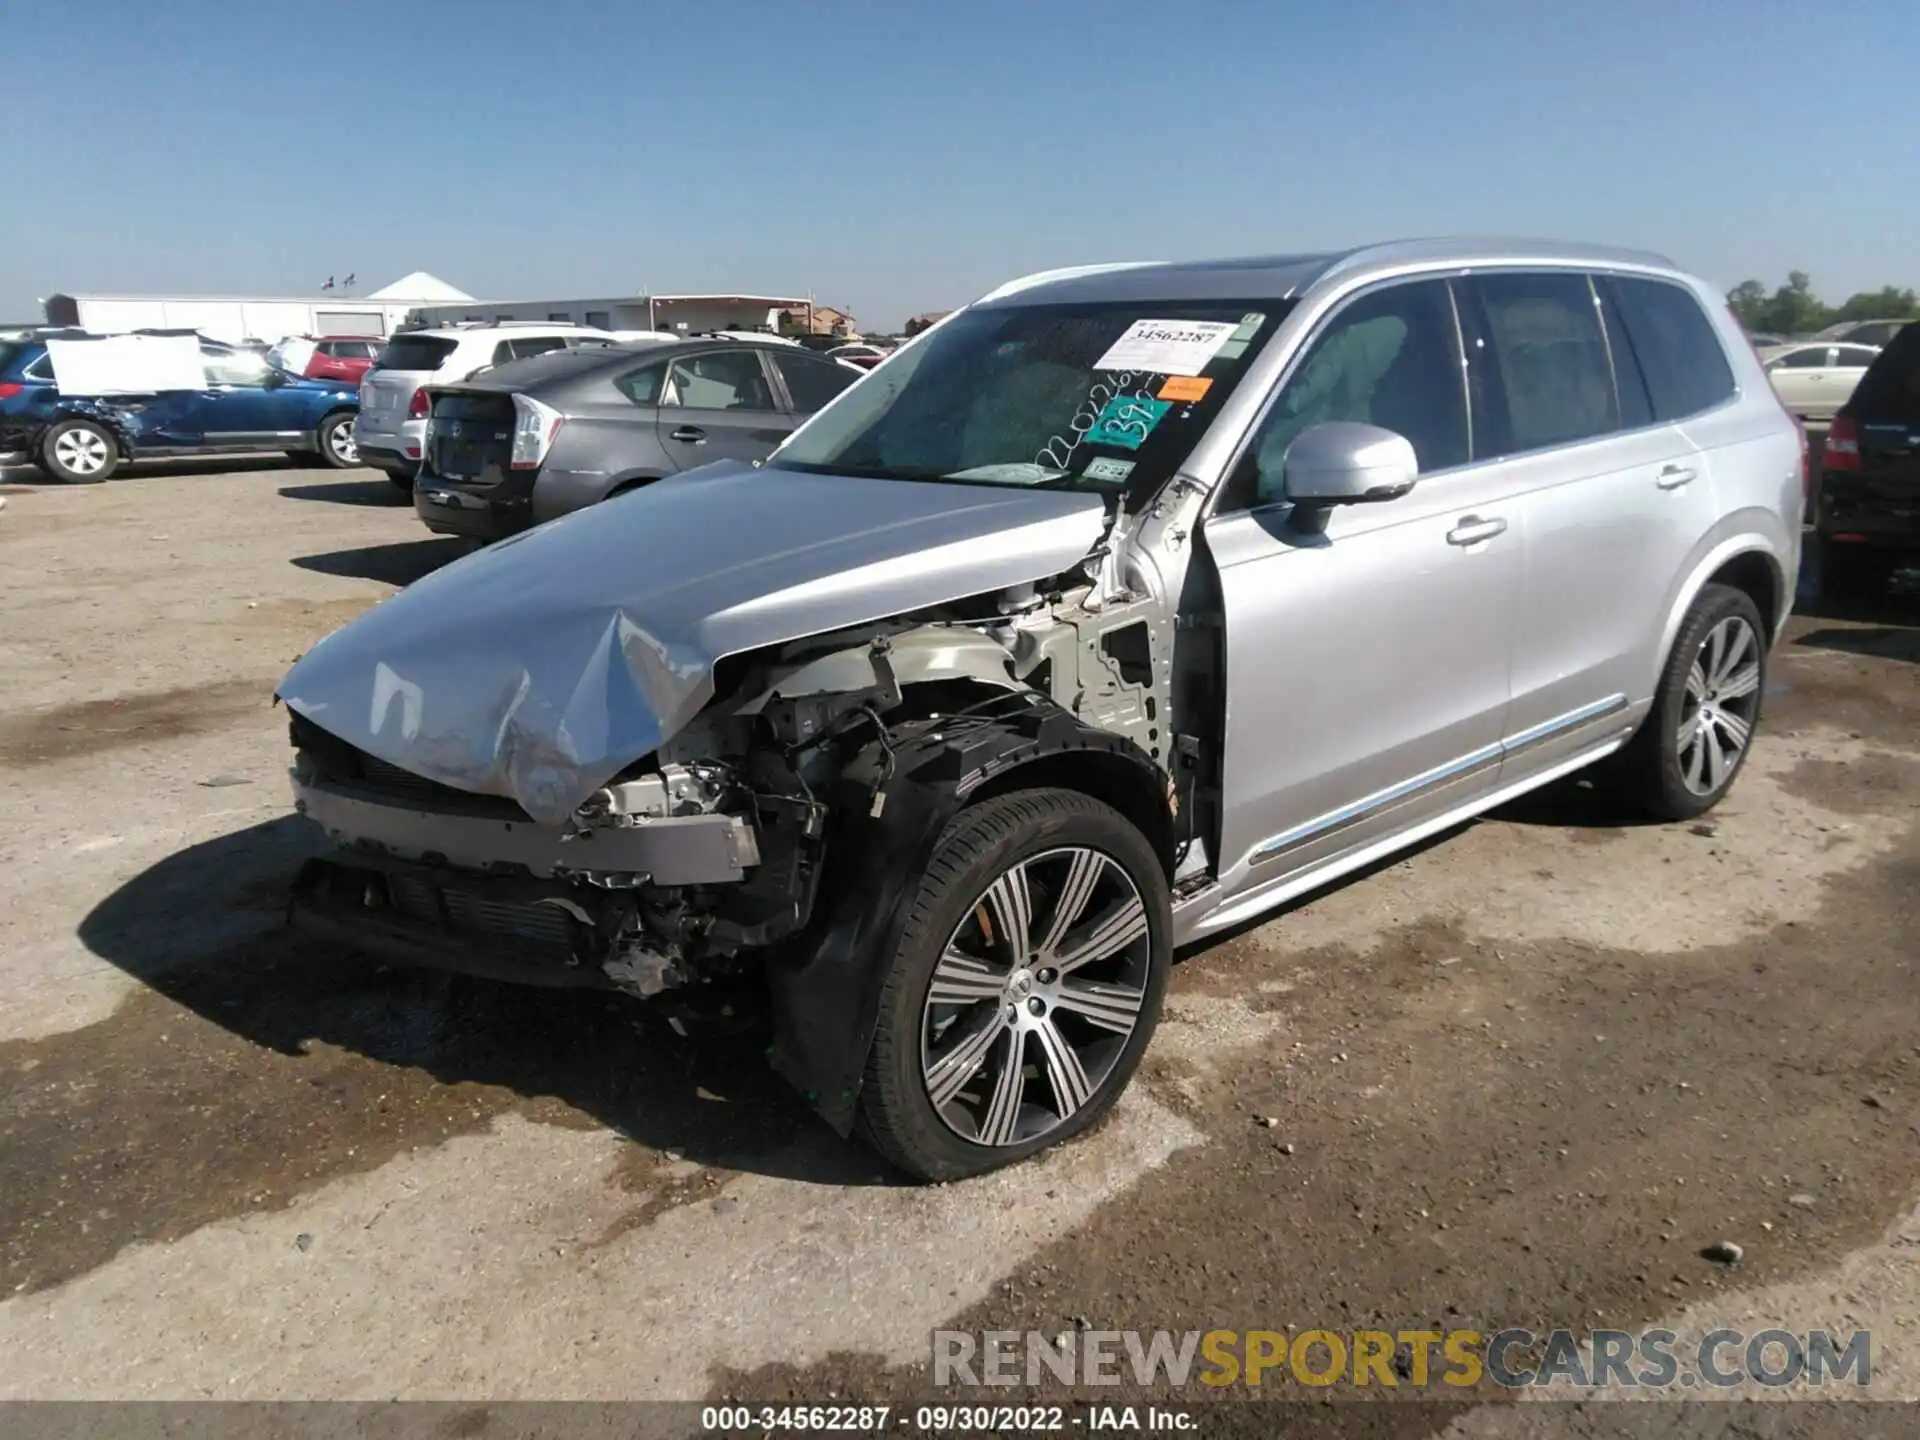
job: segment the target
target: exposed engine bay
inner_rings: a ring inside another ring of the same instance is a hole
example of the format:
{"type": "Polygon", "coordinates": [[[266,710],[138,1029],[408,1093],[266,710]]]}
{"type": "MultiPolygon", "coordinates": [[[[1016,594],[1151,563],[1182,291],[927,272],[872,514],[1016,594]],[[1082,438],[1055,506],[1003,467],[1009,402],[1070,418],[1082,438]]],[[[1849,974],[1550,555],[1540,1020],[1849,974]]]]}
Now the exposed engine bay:
{"type": "MultiPolygon", "coordinates": [[[[711,700],[688,724],[588,796],[560,825],[538,823],[510,799],[459,791],[377,759],[294,713],[296,805],[342,847],[302,874],[295,916],[360,948],[520,982],[616,989],[642,998],[767,972],[776,985],[807,973],[788,1010],[818,1011],[826,1028],[857,1027],[867,959],[836,1000],[819,975],[833,960],[835,915],[872,952],[890,906],[873,906],[874,888],[911,884],[910,863],[952,813],[1006,769],[1041,763],[1076,765],[1076,783],[1102,790],[1153,838],[1182,877],[1205,876],[1207,843],[1192,823],[1214,745],[1175,733],[1175,714],[1211,712],[1212,637],[1176,667],[1172,614],[1154,575],[1122,574],[1113,541],[1123,515],[1079,567],[1045,580],[721,659],[711,700]]],[[[794,1062],[781,1067],[818,1100],[821,1065],[794,1062]]],[[[809,1045],[790,1013],[785,1051],[809,1045]]]]}

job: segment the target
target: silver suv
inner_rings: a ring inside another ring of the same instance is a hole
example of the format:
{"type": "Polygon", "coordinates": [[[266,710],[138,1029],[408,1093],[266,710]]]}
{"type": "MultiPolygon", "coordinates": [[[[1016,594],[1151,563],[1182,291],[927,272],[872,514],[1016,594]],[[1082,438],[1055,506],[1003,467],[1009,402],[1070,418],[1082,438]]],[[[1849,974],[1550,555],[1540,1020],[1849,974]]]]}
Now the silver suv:
{"type": "Polygon", "coordinates": [[[365,952],[539,984],[609,987],[682,1005],[752,987],[769,1001],[773,1062],[829,1120],[923,1178],[957,1177],[1018,1159],[1082,1130],[1113,1104],[1150,1041],[1175,947],[1206,938],[1520,794],[1598,762],[1626,800],[1669,820],[1707,811],[1735,781],[1759,720],[1769,650],[1789,611],[1805,482],[1804,440],[1711,290],[1652,254],[1532,243],[1411,242],[1338,254],[1057,271],[1012,283],[937,324],[819,413],[765,462],[709,465],[537,529],[416,584],[311,650],[281,684],[293,717],[295,803],[342,847],[302,872],[294,906],[299,923],[365,952]]]}

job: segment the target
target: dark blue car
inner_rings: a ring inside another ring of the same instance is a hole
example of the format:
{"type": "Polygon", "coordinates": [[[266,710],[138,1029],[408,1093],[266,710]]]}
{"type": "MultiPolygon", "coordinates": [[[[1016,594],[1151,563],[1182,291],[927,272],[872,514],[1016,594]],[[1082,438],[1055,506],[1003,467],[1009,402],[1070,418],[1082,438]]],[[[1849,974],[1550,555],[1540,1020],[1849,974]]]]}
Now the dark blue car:
{"type": "Polygon", "coordinates": [[[123,463],[142,458],[282,450],[305,462],[344,468],[359,463],[352,430],[358,399],[356,387],[331,381],[310,381],[281,372],[256,353],[202,338],[199,342],[206,383],[197,390],[166,390],[148,395],[62,396],[44,339],[0,341],[0,464],[32,462],[54,479],[78,483],[105,481],[123,463]]]}

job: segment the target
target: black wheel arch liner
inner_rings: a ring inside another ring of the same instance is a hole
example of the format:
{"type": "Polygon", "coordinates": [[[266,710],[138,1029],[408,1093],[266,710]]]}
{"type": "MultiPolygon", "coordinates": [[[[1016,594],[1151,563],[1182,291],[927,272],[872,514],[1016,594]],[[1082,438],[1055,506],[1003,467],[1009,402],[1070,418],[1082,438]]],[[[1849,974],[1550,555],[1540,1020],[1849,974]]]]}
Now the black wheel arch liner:
{"type": "Polygon", "coordinates": [[[58,424],[72,420],[86,421],[105,429],[115,442],[119,459],[123,461],[135,458],[136,448],[124,416],[117,413],[109,402],[103,399],[61,401],[53,414],[42,422],[35,422],[21,427],[23,443],[18,447],[37,458],[48,432],[58,424]]]}
{"type": "Polygon", "coordinates": [[[923,722],[891,737],[892,762],[877,790],[861,789],[856,818],[833,840],[824,887],[821,925],[810,927],[806,942],[770,958],[767,970],[774,1025],[770,1062],[842,1136],[853,1129],[863,1074],[877,1024],[882,977],[899,944],[915,889],[948,822],[967,805],[1011,790],[1044,786],[1080,789],[1104,799],[1141,826],[1171,874],[1174,827],[1165,773],[1127,738],[1094,728],[1036,692],[1012,692],[944,722],[923,722]]]}

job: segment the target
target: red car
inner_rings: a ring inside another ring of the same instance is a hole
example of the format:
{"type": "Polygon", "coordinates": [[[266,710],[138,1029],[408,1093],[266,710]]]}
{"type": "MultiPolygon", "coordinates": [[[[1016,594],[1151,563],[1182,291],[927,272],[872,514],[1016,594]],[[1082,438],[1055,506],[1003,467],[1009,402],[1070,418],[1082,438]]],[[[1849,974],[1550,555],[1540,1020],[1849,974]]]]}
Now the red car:
{"type": "Polygon", "coordinates": [[[379,348],[378,342],[362,337],[321,337],[315,341],[313,352],[302,373],[306,379],[331,380],[357,384],[371,366],[379,348]]]}
{"type": "Polygon", "coordinates": [[[268,354],[275,366],[303,378],[357,384],[371,366],[380,346],[380,341],[361,336],[301,336],[286,338],[268,354]]]}

